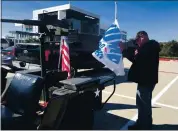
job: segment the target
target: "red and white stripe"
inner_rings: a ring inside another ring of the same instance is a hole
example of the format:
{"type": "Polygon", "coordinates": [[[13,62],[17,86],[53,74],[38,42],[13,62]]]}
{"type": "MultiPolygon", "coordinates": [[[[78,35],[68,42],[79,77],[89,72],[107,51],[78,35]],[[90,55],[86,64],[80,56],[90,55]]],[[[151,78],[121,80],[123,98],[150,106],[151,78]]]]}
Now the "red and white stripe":
{"type": "Polygon", "coordinates": [[[66,37],[61,37],[61,49],[60,47],[61,53],[61,60],[62,58],[61,63],[62,61],[61,65],[62,64],[61,68],[62,66],[62,71],[67,71],[68,73],[68,78],[72,77],[71,76],[70,71],[70,60],[69,51],[69,47],[66,41],[66,37]]]}

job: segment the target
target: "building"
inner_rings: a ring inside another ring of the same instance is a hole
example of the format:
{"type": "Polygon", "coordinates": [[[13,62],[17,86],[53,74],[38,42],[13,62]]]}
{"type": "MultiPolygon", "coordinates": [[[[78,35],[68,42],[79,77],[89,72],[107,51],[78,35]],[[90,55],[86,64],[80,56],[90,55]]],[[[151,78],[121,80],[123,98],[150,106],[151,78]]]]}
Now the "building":
{"type": "MultiPolygon", "coordinates": [[[[59,19],[57,20],[67,19],[74,29],[78,30],[79,33],[84,33],[98,35],[100,34],[100,16],[84,10],[73,6],[70,4],[67,4],[63,5],[52,7],[36,10],[33,11],[33,20],[40,20],[43,16],[48,15],[50,15],[50,19],[48,20],[54,20],[59,19]]],[[[38,32],[38,27],[33,27],[33,33],[38,32]]]]}
{"type": "Polygon", "coordinates": [[[12,35],[9,36],[8,35],[6,39],[11,39],[15,44],[20,43],[25,43],[25,42],[27,39],[34,38],[38,39],[40,35],[36,33],[32,33],[23,31],[10,31],[8,32],[12,35]]]}
{"type": "MultiPolygon", "coordinates": [[[[67,19],[70,23],[72,25],[73,29],[78,30],[79,33],[84,33],[98,35],[104,35],[105,31],[105,29],[100,28],[100,16],[98,15],[84,10],[73,6],[74,5],[68,4],[64,4],[66,5],[63,5],[52,7],[42,9],[34,10],[33,13],[33,20],[40,20],[43,16],[48,15],[53,16],[48,20],[54,20],[59,19],[57,20],[67,19]]],[[[125,42],[127,39],[127,33],[126,31],[122,31],[122,38],[125,42]]],[[[38,32],[38,27],[34,26],[33,27],[33,31],[34,33],[38,32]]]]}
{"type": "Polygon", "coordinates": [[[39,34],[35,33],[28,32],[22,31],[9,31],[10,35],[11,33],[11,38],[14,42],[15,43],[24,43],[26,39],[34,38],[38,38],[39,36],[39,34]]]}
{"type": "Polygon", "coordinates": [[[33,33],[33,26],[31,25],[27,25],[16,23],[15,24],[16,27],[20,27],[21,28],[20,30],[10,31],[9,32],[10,35],[6,36],[6,39],[12,40],[15,44],[18,43],[24,43],[27,39],[34,38],[38,39],[40,35],[37,33],[33,33]]]}

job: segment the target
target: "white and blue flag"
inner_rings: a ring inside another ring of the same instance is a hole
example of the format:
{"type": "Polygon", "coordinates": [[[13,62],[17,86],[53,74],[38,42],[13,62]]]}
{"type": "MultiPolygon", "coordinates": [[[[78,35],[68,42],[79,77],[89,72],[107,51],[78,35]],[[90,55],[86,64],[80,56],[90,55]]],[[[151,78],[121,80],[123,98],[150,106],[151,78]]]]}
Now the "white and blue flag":
{"type": "Polygon", "coordinates": [[[114,23],[106,30],[105,34],[101,40],[100,39],[99,45],[99,49],[92,53],[93,57],[97,59],[98,61],[102,63],[108,68],[112,71],[118,76],[124,76],[125,74],[123,61],[122,57],[122,53],[119,45],[122,41],[123,43],[122,37],[122,33],[119,27],[119,25],[117,19],[115,19],[114,23]]]}

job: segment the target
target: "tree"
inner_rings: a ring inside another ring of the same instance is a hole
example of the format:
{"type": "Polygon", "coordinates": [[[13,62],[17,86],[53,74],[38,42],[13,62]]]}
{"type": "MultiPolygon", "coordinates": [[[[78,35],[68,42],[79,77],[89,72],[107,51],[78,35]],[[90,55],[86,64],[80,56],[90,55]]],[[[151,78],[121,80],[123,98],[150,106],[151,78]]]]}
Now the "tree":
{"type": "Polygon", "coordinates": [[[163,43],[160,43],[161,50],[160,55],[161,56],[174,57],[178,57],[178,42],[174,40],[171,41],[163,43]]]}
{"type": "Polygon", "coordinates": [[[30,39],[26,39],[25,42],[26,43],[39,43],[39,39],[33,38],[28,38],[30,39]]]}

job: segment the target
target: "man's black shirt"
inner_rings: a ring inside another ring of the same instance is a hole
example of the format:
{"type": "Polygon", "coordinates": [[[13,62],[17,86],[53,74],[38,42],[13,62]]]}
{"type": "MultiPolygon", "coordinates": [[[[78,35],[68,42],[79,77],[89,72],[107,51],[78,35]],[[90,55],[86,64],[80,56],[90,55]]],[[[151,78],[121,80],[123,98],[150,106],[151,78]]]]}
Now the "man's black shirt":
{"type": "Polygon", "coordinates": [[[138,54],[136,55],[134,55],[135,50],[132,49],[131,51],[132,53],[128,55],[127,59],[128,58],[131,62],[132,60],[132,65],[129,71],[128,76],[128,81],[131,81],[139,84],[148,85],[153,85],[157,83],[158,83],[159,58],[160,47],[158,42],[154,40],[149,40],[149,41],[140,47],[137,48],[138,52],[138,54]]]}

